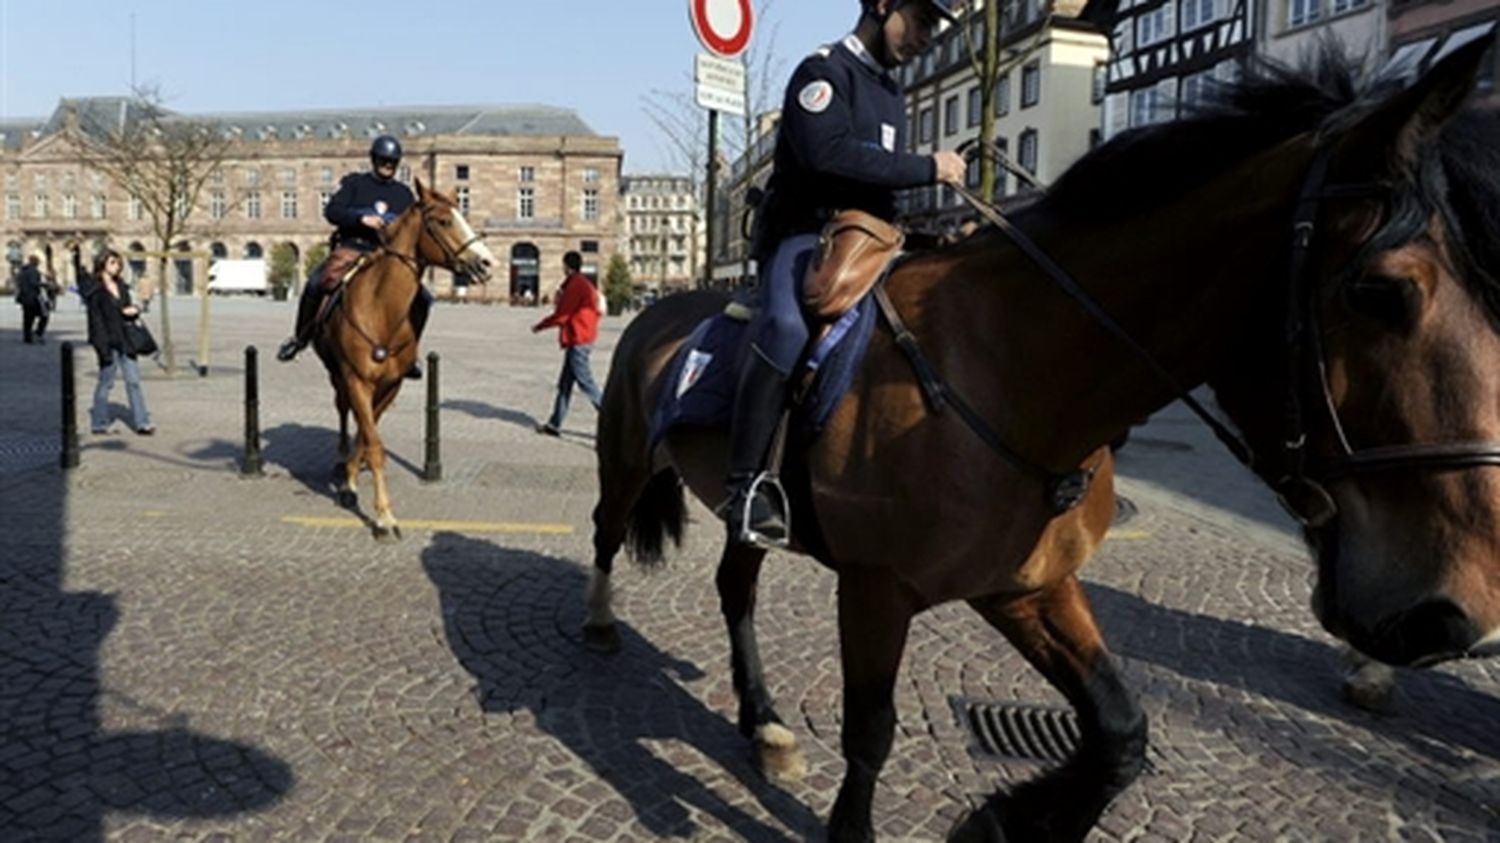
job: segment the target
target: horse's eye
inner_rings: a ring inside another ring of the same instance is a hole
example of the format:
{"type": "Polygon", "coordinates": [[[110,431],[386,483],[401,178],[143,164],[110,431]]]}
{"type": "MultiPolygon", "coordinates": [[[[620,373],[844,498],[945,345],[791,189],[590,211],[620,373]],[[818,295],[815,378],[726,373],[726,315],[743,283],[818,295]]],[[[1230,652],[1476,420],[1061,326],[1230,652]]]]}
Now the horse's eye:
{"type": "Polygon", "coordinates": [[[1394,328],[1413,324],[1420,310],[1420,292],[1418,287],[1410,278],[1376,275],[1369,275],[1350,282],[1344,286],[1344,299],[1348,306],[1357,313],[1389,323],[1394,328]]]}
{"type": "Polygon", "coordinates": [[[446,227],[450,227],[452,223],[451,219],[444,218],[439,221],[441,226],[446,227]]]}

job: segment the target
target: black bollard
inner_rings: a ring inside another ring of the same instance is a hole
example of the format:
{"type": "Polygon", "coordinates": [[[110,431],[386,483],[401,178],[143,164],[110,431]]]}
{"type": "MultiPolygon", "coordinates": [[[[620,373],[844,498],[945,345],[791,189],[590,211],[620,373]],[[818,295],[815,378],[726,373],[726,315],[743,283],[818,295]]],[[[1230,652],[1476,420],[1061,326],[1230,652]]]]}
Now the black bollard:
{"type": "Polygon", "coordinates": [[[439,404],[439,355],[435,352],[430,352],[427,358],[426,455],[426,461],[422,478],[424,482],[431,483],[439,482],[442,478],[442,466],[440,457],[439,404]]]}
{"type": "Polygon", "coordinates": [[[255,477],[263,475],[263,461],[260,450],[260,438],[258,408],[258,350],[253,346],[247,346],[245,350],[245,441],[244,456],[240,472],[242,477],[255,477]]]}
{"type": "Polygon", "coordinates": [[[79,440],[76,419],[76,388],[73,343],[64,341],[61,345],[61,367],[62,413],[60,466],[64,470],[78,467],[80,460],[79,440]]]}

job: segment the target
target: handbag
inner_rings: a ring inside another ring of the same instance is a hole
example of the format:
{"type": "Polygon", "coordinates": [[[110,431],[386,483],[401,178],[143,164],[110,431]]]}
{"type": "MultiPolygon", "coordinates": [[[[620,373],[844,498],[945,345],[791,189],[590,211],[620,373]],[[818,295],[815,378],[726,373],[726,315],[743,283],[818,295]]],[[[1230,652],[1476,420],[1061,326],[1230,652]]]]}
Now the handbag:
{"type": "Polygon", "coordinates": [[[124,321],[124,335],[125,343],[129,352],[138,356],[155,354],[158,349],[158,345],[147,327],[137,319],[124,321]]]}

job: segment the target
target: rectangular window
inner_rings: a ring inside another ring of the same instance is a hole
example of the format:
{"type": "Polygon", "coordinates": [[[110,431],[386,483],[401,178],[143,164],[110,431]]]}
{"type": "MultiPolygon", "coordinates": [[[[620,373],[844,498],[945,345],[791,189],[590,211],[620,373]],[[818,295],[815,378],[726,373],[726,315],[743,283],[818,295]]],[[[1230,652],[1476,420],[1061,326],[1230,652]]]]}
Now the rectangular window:
{"type": "Polygon", "coordinates": [[[596,168],[590,167],[583,170],[582,179],[585,184],[594,184],[600,182],[600,171],[596,168]]]}
{"type": "Polygon", "coordinates": [[[76,196],[70,193],[62,196],[62,214],[65,219],[76,219],[78,210],[76,196]]]}
{"type": "Polygon", "coordinates": [[[1021,107],[1025,108],[1037,105],[1040,99],[1040,91],[1041,75],[1039,63],[1031,63],[1023,68],[1022,75],[1021,107]]]}
{"type": "Polygon", "coordinates": [[[319,210],[320,214],[324,212],[333,195],[333,191],[319,191],[319,210]]]}
{"type": "Polygon", "coordinates": [[[34,216],[38,218],[45,218],[49,216],[49,205],[47,193],[37,193],[34,198],[34,216]]]}
{"type": "Polygon", "coordinates": [[[332,167],[323,167],[321,170],[320,177],[321,183],[325,185],[329,185],[334,183],[334,171],[332,167]]]}
{"type": "MultiPolygon", "coordinates": [[[[995,176],[995,188],[994,199],[998,200],[1007,194],[1009,173],[1004,167],[997,166],[995,176]]],[[[997,137],[994,144],[1001,156],[1009,156],[1008,138],[997,137]]]]}
{"type": "Polygon", "coordinates": [[[280,170],[280,179],[282,186],[287,187],[295,186],[296,182],[296,172],[295,168],[285,167],[280,170]]]}
{"type": "Polygon", "coordinates": [[[138,196],[130,196],[128,203],[128,216],[131,221],[139,221],[143,219],[144,213],[143,205],[138,196]]]}
{"type": "Polygon", "coordinates": [[[398,169],[396,180],[409,185],[412,181],[412,171],[410,165],[403,164],[398,169]]]}
{"type": "Polygon", "coordinates": [[[1296,27],[1311,23],[1318,20],[1321,16],[1321,7],[1320,0],[1287,0],[1287,27],[1296,27]]]}
{"type": "Polygon", "coordinates": [[[1095,63],[1091,85],[1091,104],[1097,105],[1103,102],[1106,92],[1108,76],[1108,62],[1100,61],[1095,63]]]}
{"type": "Polygon", "coordinates": [[[1175,18],[1176,4],[1169,2],[1137,17],[1136,43],[1140,48],[1168,40],[1176,35],[1175,18]]]}
{"type": "Polygon", "coordinates": [[[1180,100],[1183,105],[1190,107],[1200,106],[1207,103],[1214,89],[1215,70],[1211,69],[1184,77],[1181,83],[1181,95],[1180,100]]]}
{"type": "Polygon", "coordinates": [[[982,116],[982,90],[977,86],[968,90],[967,117],[967,126],[970,128],[980,125],[982,116]]]}
{"type": "Polygon", "coordinates": [[[1365,7],[1369,4],[1369,0],[1333,0],[1331,10],[1333,14],[1339,14],[1361,8],[1365,7]]]}
{"type": "Polygon", "coordinates": [[[217,185],[222,185],[224,182],[224,177],[222,168],[216,167],[210,172],[209,183],[217,185]]]}
{"type": "Polygon", "coordinates": [[[215,190],[210,193],[209,212],[210,218],[214,220],[219,220],[224,219],[227,211],[226,197],[224,191],[220,190],[215,190]]]}
{"type": "Polygon", "coordinates": [[[955,95],[947,98],[944,104],[944,136],[950,136],[957,133],[959,126],[959,97],[955,95]]]}
{"type": "Polygon", "coordinates": [[[520,187],[518,191],[517,217],[521,220],[532,220],[535,216],[535,189],[531,187],[520,187]]]}
{"type": "Polygon", "coordinates": [[[981,177],[981,164],[978,158],[968,161],[965,174],[965,185],[971,190],[977,189],[980,185],[981,177]]]}
{"type": "Polygon", "coordinates": [[[257,191],[249,191],[245,197],[245,215],[247,219],[256,220],[261,219],[261,194],[257,191]]]}
{"type": "Polygon", "coordinates": [[[94,194],[92,198],[92,216],[96,219],[104,219],[107,215],[107,204],[106,197],[102,194],[94,194]]]}
{"type": "Polygon", "coordinates": [[[1038,169],[1039,145],[1039,137],[1037,131],[1033,129],[1027,129],[1021,133],[1019,143],[1018,164],[1034,176],[1038,169]]]}
{"type": "Polygon", "coordinates": [[[591,187],[583,190],[583,205],[582,212],[584,221],[597,221],[600,215],[599,196],[599,190],[591,187]]]}
{"type": "Polygon", "coordinates": [[[920,129],[920,142],[923,144],[928,144],[932,142],[934,138],[934,119],[933,108],[929,107],[921,110],[919,119],[920,129]]]}
{"type": "Polygon", "coordinates": [[[261,175],[259,171],[254,169],[247,169],[244,173],[244,180],[246,185],[251,187],[258,186],[260,182],[261,175]]]}
{"type": "Polygon", "coordinates": [[[1219,18],[1220,0],[1181,0],[1180,9],[1180,15],[1181,29],[1184,33],[1190,30],[1210,24],[1219,18]]]}
{"type": "Polygon", "coordinates": [[[1010,76],[1008,72],[998,80],[996,85],[995,100],[995,112],[996,116],[1003,116],[1007,115],[1010,109],[1010,76]]]}
{"type": "Polygon", "coordinates": [[[298,215],[298,194],[294,191],[283,191],[281,195],[281,203],[280,207],[282,219],[296,219],[298,215]]]}
{"type": "Polygon", "coordinates": [[[597,254],[599,251],[599,241],[595,240],[582,240],[580,243],[580,252],[584,254],[597,254]]]}
{"type": "Polygon", "coordinates": [[[6,218],[9,220],[16,220],[20,218],[21,214],[21,199],[19,194],[8,194],[6,198],[6,218]]]}
{"type": "Polygon", "coordinates": [[[466,217],[470,214],[470,187],[466,185],[455,188],[455,197],[459,212],[466,217]]]}
{"type": "Polygon", "coordinates": [[[35,175],[33,181],[35,190],[39,192],[47,190],[48,185],[48,181],[46,173],[40,173],[35,175]]]}
{"type": "Polygon", "coordinates": [[[455,166],[455,179],[462,181],[468,180],[470,177],[470,169],[468,164],[459,164],[455,166]]]}
{"type": "Polygon", "coordinates": [[[523,183],[530,183],[535,181],[535,168],[531,166],[523,166],[519,168],[519,181],[523,183]]]}

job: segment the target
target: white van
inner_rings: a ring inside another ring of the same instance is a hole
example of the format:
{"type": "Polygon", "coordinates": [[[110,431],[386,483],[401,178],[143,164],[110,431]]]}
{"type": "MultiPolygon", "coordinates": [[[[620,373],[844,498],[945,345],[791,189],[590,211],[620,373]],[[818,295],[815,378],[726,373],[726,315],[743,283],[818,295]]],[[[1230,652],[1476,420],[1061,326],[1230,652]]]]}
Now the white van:
{"type": "Polygon", "coordinates": [[[267,262],[263,259],[220,259],[213,261],[209,268],[209,291],[219,293],[251,293],[264,296],[269,290],[267,262]]]}

